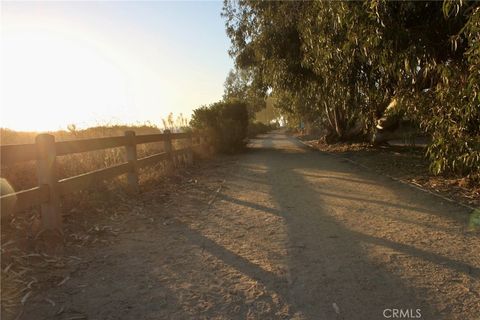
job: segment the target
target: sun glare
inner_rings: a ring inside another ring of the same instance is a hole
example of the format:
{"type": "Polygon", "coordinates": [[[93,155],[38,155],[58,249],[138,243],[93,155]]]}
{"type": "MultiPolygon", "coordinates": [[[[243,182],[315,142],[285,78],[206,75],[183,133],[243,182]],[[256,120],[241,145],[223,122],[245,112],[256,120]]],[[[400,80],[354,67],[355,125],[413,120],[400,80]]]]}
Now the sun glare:
{"type": "MultiPolygon", "coordinates": [[[[161,125],[163,119],[171,113],[189,116],[193,109],[217,100],[222,96],[224,76],[231,66],[231,60],[225,53],[228,45],[223,33],[211,34],[223,29],[223,22],[215,15],[218,21],[194,11],[189,4],[155,2],[140,4],[133,2],[112,3],[108,2],[5,2],[1,4],[0,34],[1,38],[0,63],[0,127],[24,131],[51,131],[65,128],[71,123],[80,128],[108,124],[137,124],[150,123],[161,125]],[[210,41],[216,34],[217,40],[210,41]],[[176,23],[182,26],[173,28],[176,23]],[[212,55],[213,47],[217,53],[212,55]]],[[[214,4],[214,15],[221,9],[221,4],[214,4]]]]}
{"type": "Polygon", "coordinates": [[[2,121],[1,126],[21,130],[53,130],[63,127],[69,123],[91,125],[93,121],[108,117],[110,109],[114,108],[118,110],[127,103],[126,90],[126,77],[118,67],[94,48],[68,39],[58,34],[35,32],[21,32],[3,36],[2,41],[2,121]]]}

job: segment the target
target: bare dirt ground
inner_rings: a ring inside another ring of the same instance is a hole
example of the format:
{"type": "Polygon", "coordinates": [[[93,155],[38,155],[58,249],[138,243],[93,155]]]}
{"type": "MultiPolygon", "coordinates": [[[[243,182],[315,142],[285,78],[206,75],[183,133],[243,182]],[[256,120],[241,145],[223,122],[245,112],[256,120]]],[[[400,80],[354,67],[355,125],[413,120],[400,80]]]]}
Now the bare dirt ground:
{"type": "Polygon", "coordinates": [[[425,144],[413,146],[406,145],[401,141],[392,141],[393,145],[374,146],[368,143],[342,143],[328,144],[318,135],[295,135],[301,140],[313,148],[345,158],[349,159],[372,170],[385,174],[444,196],[448,198],[474,208],[480,206],[480,181],[478,176],[464,177],[450,174],[434,175],[429,171],[429,162],[425,157],[425,144]]]}
{"type": "Polygon", "coordinates": [[[415,311],[420,308],[421,319],[480,319],[480,233],[466,229],[469,211],[440,199],[352,165],[329,155],[308,150],[283,133],[275,132],[253,141],[248,153],[233,157],[222,157],[195,168],[175,186],[175,193],[164,187],[153,188],[126,204],[117,204],[125,212],[108,218],[108,231],[100,225],[95,230],[105,233],[106,242],[89,247],[70,247],[65,254],[71,258],[53,273],[51,284],[31,294],[18,311],[19,319],[363,319],[384,319],[383,310],[396,308],[415,311]]]}

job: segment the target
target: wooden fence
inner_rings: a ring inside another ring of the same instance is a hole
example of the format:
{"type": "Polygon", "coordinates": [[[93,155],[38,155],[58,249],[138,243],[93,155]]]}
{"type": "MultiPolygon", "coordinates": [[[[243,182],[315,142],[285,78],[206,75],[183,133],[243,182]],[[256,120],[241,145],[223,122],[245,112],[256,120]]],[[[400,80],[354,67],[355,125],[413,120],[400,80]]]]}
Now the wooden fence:
{"type": "Polygon", "coordinates": [[[1,203],[2,217],[13,212],[21,211],[37,205],[41,205],[42,229],[47,230],[62,230],[62,216],[60,210],[60,200],[62,196],[75,191],[86,189],[96,182],[109,179],[126,173],[129,188],[138,192],[138,169],[164,161],[170,168],[174,167],[179,156],[185,156],[190,165],[193,161],[193,149],[206,143],[205,137],[201,135],[193,135],[189,133],[172,133],[166,129],[163,134],[136,135],[134,131],[126,131],[125,136],[121,136],[56,142],[53,135],[47,134],[41,134],[37,136],[34,144],[4,145],[0,147],[0,154],[2,166],[24,161],[36,160],[38,186],[30,189],[4,195],[0,199],[1,203]],[[70,154],[86,152],[117,147],[125,147],[126,162],[120,164],[59,180],[56,176],[56,157],[70,154]],[[164,141],[164,152],[137,159],[137,145],[141,144],[164,141]],[[187,147],[175,150],[171,141],[185,139],[189,142],[187,147]],[[193,141],[198,142],[195,146],[193,141]]]}

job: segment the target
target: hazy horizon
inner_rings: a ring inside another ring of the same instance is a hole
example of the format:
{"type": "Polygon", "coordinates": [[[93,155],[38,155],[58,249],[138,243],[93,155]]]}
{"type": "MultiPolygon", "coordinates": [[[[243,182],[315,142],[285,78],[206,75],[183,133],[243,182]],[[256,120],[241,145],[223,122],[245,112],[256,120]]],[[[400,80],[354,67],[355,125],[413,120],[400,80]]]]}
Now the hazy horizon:
{"type": "Polygon", "coordinates": [[[1,75],[0,96],[1,112],[0,127],[25,131],[39,131],[65,129],[68,124],[74,124],[81,128],[103,124],[134,124],[150,122],[157,125],[172,112],[176,116],[182,114],[188,117],[195,108],[221,99],[223,92],[223,83],[233,63],[227,52],[230,44],[225,32],[223,20],[220,16],[222,2],[1,2],[1,75]]]}

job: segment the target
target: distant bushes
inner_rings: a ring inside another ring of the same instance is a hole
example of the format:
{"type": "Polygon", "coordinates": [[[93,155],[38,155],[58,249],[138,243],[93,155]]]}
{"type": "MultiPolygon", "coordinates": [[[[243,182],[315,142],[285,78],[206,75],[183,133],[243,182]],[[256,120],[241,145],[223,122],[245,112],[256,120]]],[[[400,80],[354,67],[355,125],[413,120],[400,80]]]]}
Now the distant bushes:
{"type": "Polygon", "coordinates": [[[243,149],[247,142],[247,137],[249,117],[246,103],[236,100],[231,100],[227,101],[219,101],[208,106],[204,106],[194,110],[190,124],[195,129],[207,131],[210,136],[213,145],[218,152],[227,153],[232,153],[237,152],[243,149]]]}
{"type": "Polygon", "coordinates": [[[277,124],[271,124],[267,125],[263,123],[259,122],[251,122],[248,124],[247,135],[248,133],[248,138],[253,138],[258,135],[260,134],[264,134],[268,132],[277,128],[277,124]]]}

